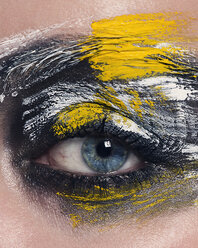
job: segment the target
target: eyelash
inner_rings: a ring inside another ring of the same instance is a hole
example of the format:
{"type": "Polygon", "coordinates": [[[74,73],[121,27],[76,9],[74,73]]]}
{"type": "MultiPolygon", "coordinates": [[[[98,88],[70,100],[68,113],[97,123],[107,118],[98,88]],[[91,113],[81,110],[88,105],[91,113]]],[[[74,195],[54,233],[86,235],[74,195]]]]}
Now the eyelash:
{"type": "Polygon", "coordinates": [[[61,140],[55,136],[51,128],[53,122],[48,123],[43,130],[35,143],[31,143],[28,137],[25,137],[20,148],[20,152],[14,158],[14,163],[19,165],[18,167],[25,169],[24,173],[22,173],[27,185],[33,185],[40,188],[45,187],[47,191],[60,191],[64,189],[71,194],[75,192],[75,194],[81,194],[86,191],[94,191],[94,187],[99,185],[107,189],[113,187],[117,188],[123,186],[139,184],[147,180],[152,181],[152,178],[156,177],[161,174],[163,170],[167,169],[168,166],[171,166],[171,161],[174,161],[174,166],[179,153],[175,153],[174,148],[173,150],[175,144],[171,146],[165,145],[165,140],[159,139],[155,134],[151,134],[160,142],[158,144],[150,142],[142,137],[137,137],[134,133],[123,130],[104,119],[97,123],[95,122],[90,124],[74,133],[66,134],[65,139],[76,137],[82,137],[94,135],[95,136],[101,136],[119,140],[128,148],[140,154],[146,165],[146,167],[133,172],[117,175],[80,176],[64,171],[55,170],[47,166],[35,163],[33,160],[41,155],[58,142],[61,140]],[[30,172],[31,176],[27,176],[30,172]],[[28,167],[23,165],[28,164],[28,167]]]}

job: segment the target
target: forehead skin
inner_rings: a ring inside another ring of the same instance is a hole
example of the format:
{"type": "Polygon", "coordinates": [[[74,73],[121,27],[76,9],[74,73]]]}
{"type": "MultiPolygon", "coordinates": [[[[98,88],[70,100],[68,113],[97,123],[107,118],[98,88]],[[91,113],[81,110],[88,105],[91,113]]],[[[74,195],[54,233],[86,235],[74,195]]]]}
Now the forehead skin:
{"type": "MultiPolygon", "coordinates": [[[[69,225],[64,225],[64,228],[57,228],[53,225],[49,225],[49,220],[37,210],[33,209],[20,193],[16,193],[15,187],[15,182],[11,175],[5,177],[5,172],[2,168],[0,171],[0,223],[5,223],[0,225],[0,247],[25,247],[43,247],[90,247],[105,247],[109,248],[114,247],[137,247],[149,247],[153,248],[158,247],[181,247],[190,248],[197,247],[198,239],[198,213],[197,209],[187,209],[172,215],[161,216],[141,226],[127,227],[124,222],[110,228],[105,229],[88,231],[85,229],[81,232],[73,232],[69,225]]],[[[46,1],[34,0],[27,1],[23,0],[14,1],[12,0],[1,0],[0,7],[0,38],[4,38],[31,29],[35,30],[47,27],[59,23],[65,23],[70,33],[89,33],[91,30],[90,24],[94,20],[128,14],[159,12],[170,11],[184,11],[193,17],[197,17],[198,13],[198,1],[196,0],[138,0],[72,0],[50,0],[46,1]]],[[[0,154],[1,164],[5,163],[3,146],[0,144],[0,154]]],[[[3,132],[0,129],[0,137],[3,132]]],[[[194,24],[196,27],[197,23],[195,20],[194,24]]],[[[197,44],[193,45],[197,48],[197,44]]]]}
{"type": "MultiPolygon", "coordinates": [[[[1,0],[0,9],[0,38],[6,37],[30,29],[38,29],[47,27],[50,25],[67,22],[71,25],[72,22],[79,31],[84,33],[90,29],[90,25],[93,20],[95,21],[104,18],[127,14],[148,13],[170,11],[178,11],[176,12],[185,11],[192,17],[197,17],[198,8],[198,4],[197,0],[175,0],[177,1],[169,0],[116,0],[73,0],[72,1],[66,0],[57,0],[55,5],[53,0],[44,1],[34,0],[27,1],[23,0],[14,1],[12,0],[1,0]],[[80,25],[80,31],[79,28],[79,23],[80,25]]],[[[76,29],[73,29],[72,31],[76,33],[76,29]]]]}

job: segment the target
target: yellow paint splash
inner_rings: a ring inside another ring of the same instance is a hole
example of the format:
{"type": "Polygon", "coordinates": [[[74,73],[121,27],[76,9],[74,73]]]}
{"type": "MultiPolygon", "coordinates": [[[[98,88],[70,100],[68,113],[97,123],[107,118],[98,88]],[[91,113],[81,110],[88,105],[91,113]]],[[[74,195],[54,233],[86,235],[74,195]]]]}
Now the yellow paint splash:
{"type": "Polygon", "coordinates": [[[138,116],[142,118],[142,113],[143,111],[141,107],[142,106],[142,102],[140,97],[138,91],[130,89],[128,89],[128,93],[131,94],[131,98],[129,102],[130,103],[130,107],[136,112],[138,116]]]}
{"type": "MultiPolygon", "coordinates": [[[[190,177],[185,177],[186,172],[189,170],[189,166],[187,164],[183,169],[179,168],[175,168],[168,172],[168,171],[163,174],[152,179],[153,183],[155,181],[160,185],[154,188],[149,180],[145,180],[139,184],[128,186],[126,186],[130,188],[123,187],[117,188],[105,188],[95,185],[93,192],[89,192],[88,190],[81,195],[73,194],[68,194],[65,192],[57,192],[57,195],[64,198],[67,198],[73,201],[72,205],[76,207],[80,210],[88,213],[88,219],[89,223],[96,223],[101,220],[103,220],[107,217],[103,215],[103,210],[111,209],[114,206],[122,206],[124,203],[129,202],[132,204],[131,208],[136,208],[133,213],[133,217],[138,217],[141,221],[144,217],[160,212],[164,205],[166,210],[169,206],[174,207],[174,206],[178,207],[195,204],[196,200],[192,199],[192,202],[183,200],[181,200],[174,202],[174,199],[181,199],[187,195],[192,193],[193,189],[191,183],[192,181],[198,179],[198,175],[194,175],[190,177]],[[102,217],[100,214],[96,216],[97,211],[101,211],[102,217]],[[178,177],[181,179],[173,180],[178,177]],[[93,216],[89,214],[93,212],[93,216]]],[[[79,213],[79,218],[75,217],[72,221],[78,225],[84,223],[79,219],[81,215],[79,213]],[[80,221],[76,223],[76,219],[80,221]]],[[[191,166],[197,166],[197,163],[191,166]]],[[[120,211],[122,212],[122,207],[120,211]]]]}
{"type": "Polygon", "coordinates": [[[112,107],[113,105],[117,107],[121,110],[126,113],[130,113],[129,112],[124,102],[119,99],[118,94],[115,90],[114,88],[107,86],[103,87],[105,88],[101,88],[99,92],[95,94],[96,99],[100,100],[96,102],[103,103],[107,106],[112,107]]]}
{"type": "Polygon", "coordinates": [[[76,131],[81,129],[81,128],[86,126],[87,124],[92,123],[93,126],[97,121],[102,120],[106,117],[109,111],[98,104],[90,103],[83,103],[81,104],[77,104],[73,106],[71,106],[67,108],[60,113],[59,112],[58,118],[56,122],[52,127],[52,129],[57,136],[64,137],[66,133],[72,133],[76,131]]]}
{"type": "Polygon", "coordinates": [[[82,218],[78,215],[72,214],[68,215],[70,216],[70,219],[72,223],[73,228],[77,227],[81,222],[82,224],[82,218]]]}
{"type": "Polygon", "coordinates": [[[114,79],[122,79],[126,80],[131,79],[135,79],[145,77],[149,77],[173,72],[177,74],[187,70],[189,66],[184,63],[177,64],[185,54],[185,50],[181,47],[177,47],[170,43],[184,42],[186,40],[184,33],[188,26],[189,20],[180,13],[157,13],[155,14],[142,14],[118,16],[113,18],[100,20],[92,23],[92,35],[88,37],[86,41],[81,44],[82,46],[81,52],[86,53],[81,58],[81,60],[88,58],[90,64],[93,69],[97,70],[98,74],[96,74],[99,79],[103,81],[108,81],[114,79]]]}

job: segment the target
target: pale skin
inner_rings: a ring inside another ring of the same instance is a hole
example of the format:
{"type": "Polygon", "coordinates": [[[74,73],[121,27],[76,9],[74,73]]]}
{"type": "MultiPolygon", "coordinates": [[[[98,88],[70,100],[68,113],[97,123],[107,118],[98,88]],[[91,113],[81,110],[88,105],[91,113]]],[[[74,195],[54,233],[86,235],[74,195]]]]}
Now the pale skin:
{"type": "MultiPolygon", "coordinates": [[[[1,137],[0,156],[2,166],[0,169],[0,247],[5,248],[15,247],[18,248],[71,247],[85,247],[94,248],[105,247],[109,248],[114,247],[120,247],[124,248],[132,247],[137,248],[142,247],[155,248],[196,248],[198,243],[198,211],[197,207],[190,207],[179,210],[173,214],[168,212],[151,219],[145,223],[131,225],[121,220],[110,226],[87,228],[85,226],[81,229],[73,229],[69,221],[59,224],[36,206],[31,206],[24,194],[18,189],[19,182],[15,179],[9,167],[8,160],[6,156],[6,152],[2,143],[3,135],[3,130],[0,130],[1,137]]],[[[26,1],[22,0],[16,1],[0,0],[0,38],[2,39],[30,29],[34,30],[46,28],[51,25],[63,23],[67,23],[65,28],[71,35],[81,33],[85,34],[89,33],[91,29],[90,25],[93,20],[99,20],[103,18],[110,18],[118,15],[144,13],[172,11],[185,11],[193,17],[197,17],[198,11],[198,4],[197,0],[184,1],[160,0],[143,0],[139,1],[131,0],[111,0],[107,1],[99,0],[78,0],[40,1],[34,0],[26,1]],[[72,23],[72,28],[69,27],[68,23],[72,23]]],[[[194,48],[198,48],[197,44],[193,44],[194,48]]]]}

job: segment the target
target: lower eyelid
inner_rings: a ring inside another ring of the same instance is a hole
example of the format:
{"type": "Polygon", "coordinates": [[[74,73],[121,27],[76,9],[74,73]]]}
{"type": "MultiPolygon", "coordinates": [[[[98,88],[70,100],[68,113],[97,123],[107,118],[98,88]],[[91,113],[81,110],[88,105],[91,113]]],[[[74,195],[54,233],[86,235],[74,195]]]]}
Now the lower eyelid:
{"type": "MultiPolygon", "coordinates": [[[[189,193],[188,197],[193,200],[194,199],[190,192],[188,187],[181,186],[181,190],[173,187],[183,185],[178,181],[183,179],[183,172],[176,160],[175,160],[171,167],[175,167],[172,171],[167,168],[166,165],[149,164],[145,168],[141,168],[140,170],[127,173],[121,175],[95,176],[91,177],[80,175],[73,175],[69,173],[57,170],[48,166],[43,166],[39,164],[32,163],[21,167],[26,168],[25,173],[22,168],[24,184],[29,187],[31,193],[35,189],[42,203],[47,191],[51,195],[53,194],[56,198],[57,204],[60,204],[60,212],[69,217],[73,214],[80,217],[85,223],[93,224],[95,219],[97,223],[102,223],[99,221],[112,221],[119,216],[125,215],[125,213],[129,213],[133,216],[137,208],[140,213],[150,211],[150,206],[152,206],[153,202],[156,203],[166,199],[165,203],[169,201],[168,197],[174,197],[171,207],[174,207],[174,201],[181,202],[185,200],[185,195],[189,193]],[[175,193],[175,189],[180,192],[184,192],[179,199],[175,193]],[[160,196],[164,194],[164,199],[156,196],[156,190],[160,196]],[[104,212],[108,212],[108,217],[104,216],[104,212]],[[140,201],[145,202],[143,205],[140,201]],[[170,186],[170,190],[166,189],[170,186]]],[[[157,206],[160,210],[163,205],[158,204],[157,206]]],[[[23,162],[22,160],[19,166],[20,167],[23,162]]]]}

